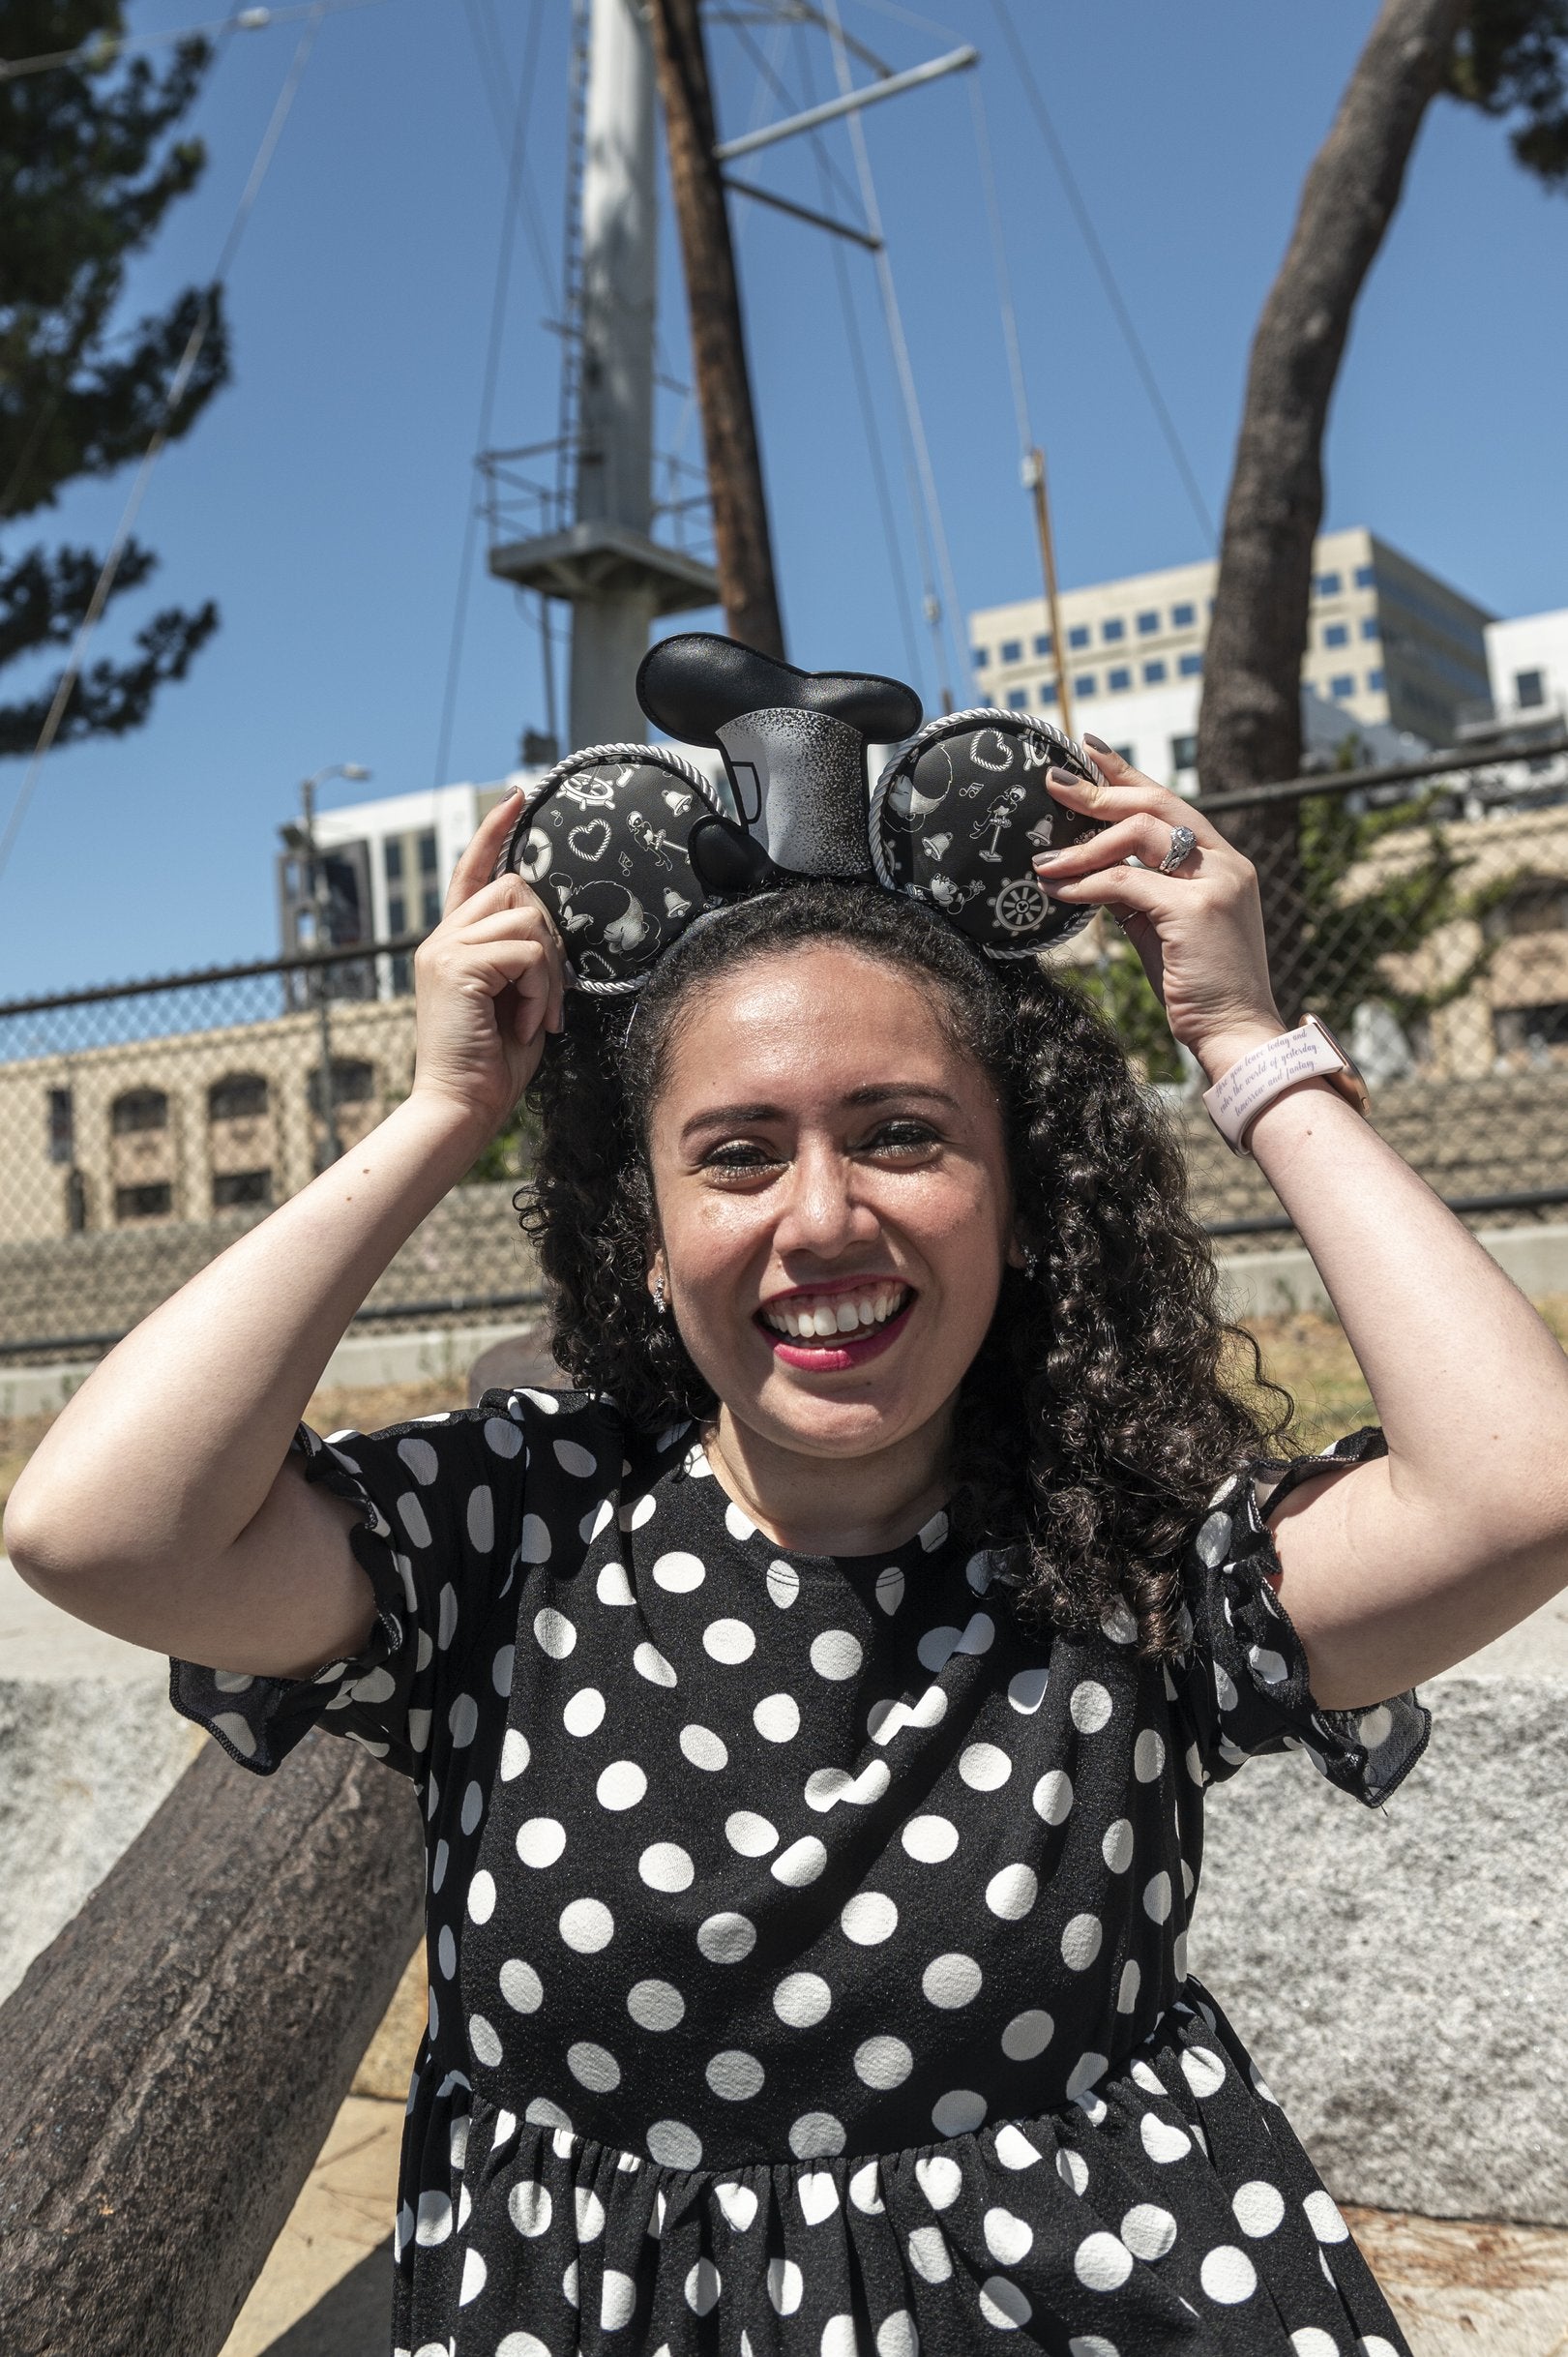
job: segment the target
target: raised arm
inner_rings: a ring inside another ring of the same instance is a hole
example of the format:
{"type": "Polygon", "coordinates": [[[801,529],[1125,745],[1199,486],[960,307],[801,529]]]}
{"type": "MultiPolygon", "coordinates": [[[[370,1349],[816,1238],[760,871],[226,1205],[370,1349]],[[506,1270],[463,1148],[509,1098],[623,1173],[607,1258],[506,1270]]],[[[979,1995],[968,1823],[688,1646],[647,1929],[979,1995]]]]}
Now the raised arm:
{"type": "MultiPolygon", "coordinates": [[[[1568,1585],[1568,1359],[1527,1300],[1418,1176],[1325,1081],[1298,1082],[1257,1117],[1248,1144],[1308,1247],[1365,1376],[1387,1442],[1387,1456],[1305,1483],[1282,1504],[1277,1519],[1280,1595],[1307,1651],[1315,1696],[1321,1708],[1355,1708],[1381,1701],[1466,1656],[1568,1585]]],[[[1101,835],[1040,865],[1042,885],[1068,904],[1106,904],[1117,913],[1165,1003],[1173,1032],[1215,1081],[1249,1050],[1285,1029],[1269,985],[1256,874],[1197,807],[1154,784],[1092,738],[1107,789],[1050,773],[1061,802],[1113,822],[1101,835]],[[1176,824],[1192,827],[1198,849],[1169,877],[1157,872],[1176,824]]]]}
{"type": "Polygon", "coordinates": [[[104,1358],[59,1417],[14,1487],[4,1523],[5,1544],[20,1576],[76,1615],[146,1648],[259,1674],[301,1675],[364,1636],[373,1616],[370,1586],[346,1540],[355,1511],[302,1477],[287,1447],[339,1338],[389,1261],[508,1117],[538,1062],[546,1030],[559,1028],[563,978],[559,940],[542,906],[516,876],[487,881],[517,806],[508,799],[487,818],[455,872],[442,923],[415,954],[417,1060],[412,1093],[377,1128],[155,1310],[104,1358]]]}

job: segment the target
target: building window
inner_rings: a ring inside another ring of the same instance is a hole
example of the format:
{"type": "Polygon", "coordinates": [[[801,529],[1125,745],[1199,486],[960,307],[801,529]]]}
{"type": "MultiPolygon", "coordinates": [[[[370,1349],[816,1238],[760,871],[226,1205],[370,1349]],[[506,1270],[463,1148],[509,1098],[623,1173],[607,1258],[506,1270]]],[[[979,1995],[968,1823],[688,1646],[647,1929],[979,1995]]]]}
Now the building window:
{"type": "Polygon", "coordinates": [[[1103,642],[1112,643],[1121,641],[1125,636],[1125,624],[1121,618],[1111,618],[1103,620],[1101,630],[1103,642]]]}
{"type": "Polygon", "coordinates": [[[1089,646],[1091,640],[1091,633],[1087,626],[1079,625],[1070,627],[1069,634],[1069,645],[1071,649],[1080,650],[1089,646]]]}
{"type": "Polygon", "coordinates": [[[391,977],[393,993],[398,996],[411,995],[414,986],[412,961],[407,954],[394,955],[391,961],[391,977]]]}
{"type": "Polygon", "coordinates": [[[1171,737],[1170,743],[1170,758],[1172,771],[1177,773],[1196,769],[1198,742],[1196,734],[1184,734],[1171,737]]]}
{"type": "Polygon", "coordinates": [[[437,872],[438,864],[436,836],[433,829],[426,829],[418,836],[418,849],[419,868],[422,875],[433,875],[437,872]]]}
{"type": "Polygon", "coordinates": [[[1343,674],[1332,678],[1329,683],[1330,695],[1337,700],[1347,700],[1355,695],[1355,682],[1352,675],[1343,674]]]}
{"type": "Polygon", "coordinates": [[[1092,698],[1097,694],[1097,682],[1095,674],[1083,674],[1077,677],[1074,682],[1074,694],[1079,697],[1087,699],[1092,698]]]}
{"type": "Polygon", "coordinates": [[[212,1201],[214,1210],[250,1206],[272,1207],[272,1173],[269,1167],[257,1170],[215,1175],[212,1183],[212,1201]]]}
{"type": "Polygon", "coordinates": [[[1516,704],[1519,709],[1538,708],[1544,705],[1546,701],[1544,674],[1539,669],[1516,673],[1514,682],[1516,704]]]}
{"type": "Polygon", "coordinates": [[[431,886],[424,891],[422,903],[424,926],[428,929],[433,928],[440,922],[441,916],[440,893],[431,886]]]}
{"type": "Polygon", "coordinates": [[[1323,628],[1322,642],[1327,647],[1342,647],[1348,643],[1349,633],[1346,625],[1343,623],[1331,623],[1323,628]]]}
{"type": "Polygon", "coordinates": [[[1132,671],[1125,667],[1118,667],[1110,670],[1108,675],[1108,690],[1113,693],[1125,692],[1132,687],[1132,671]]]}
{"type": "Polygon", "coordinates": [[[1002,641],[999,652],[999,661],[1005,665],[1016,664],[1022,660],[1023,648],[1021,641],[1016,639],[1002,641]]]}
{"type": "Polygon", "coordinates": [[[1142,677],[1145,685],[1155,685],[1163,683],[1167,677],[1167,666],[1164,660],[1153,659],[1144,661],[1142,668],[1142,677]]]}
{"type": "Polygon", "coordinates": [[[165,1129],[168,1125],[168,1098],[163,1090],[142,1089],[126,1092],[114,1101],[111,1111],[111,1128],[114,1135],[165,1129]]]}
{"type": "Polygon", "coordinates": [[[1376,586],[1376,575],[1374,567],[1370,564],[1357,567],[1353,575],[1354,585],[1358,588],[1369,589],[1376,586]]]}
{"type": "Polygon", "coordinates": [[[1170,624],[1173,629],[1185,629],[1193,627],[1196,622],[1196,607],[1190,603],[1176,604],[1170,609],[1170,624]]]}
{"type": "Polygon", "coordinates": [[[1203,659],[1200,652],[1191,652],[1181,655],[1178,661],[1178,671],[1181,676],[1195,676],[1202,674],[1203,659]]]}
{"type": "Polygon", "coordinates": [[[118,1186],[115,1191],[115,1219],[120,1222],[168,1216],[172,1208],[172,1188],[168,1181],[118,1186]]]}
{"type": "Polygon", "coordinates": [[[1560,1001],[1494,1011],[1494,1041],[1499,1055],[1525,1053],[1534,1060],[1546,1060],[1554,1052],[1568,1048],[1568,1002],[1560,1001]]]}
{"type": "Polygon", "coordinates": [[[74,1112],[73,1093],[69,1087],[50,1089],[47,1093],[47,1150],[49,1163],[59,1165],[70,1165],[74,1160],[74,1112]]]}
{"type": "Polygon", "coordinates": [[[1484,927],[1490,939],[1559,933],[1568,928],[1568,881],[1560,878],[1535,878],[1517,885],[1492,913],[1484,927]]]}
{"type": "MultiPolygon", "coordinates": [[[[332,1062],[332,1097],[335,1105],[365,1104],[372,1100],[375,1090],[375,1069],[369,1060],[335,1057],[332,1062]]],[[[311,1111],[318,1115],[322,1112],[321,1067],[317,1066],[311,1071],[308,1093],[311,1111]]]]}
{"type": "Polygon", "coordinates": [[[1360,636],[1365,641],[1378,641],[1381,636],[1380,621],[1376,615],[1363,616],[1360,625],[1360,636]]]}
{"type": "Polygon", "coordinates": [[[1039,657],[1049,657],[1052,650],[1052,641],[1050,632],[1042,632],[1035,635],[1032,641],[1034,656],[1039,657]]]}
{"type": "Polygon", "coordinates": [[[1008,708],[1015,710],[1025,710],[1028,705],[1028,691],[1023,688],[1017,688],[1009,691],[1007,701],[1008,708]]]}
{"type": "Polygon", "coordinates": [[[383,858],[385,878],[389,885],[395,884],[401,880],[403,872],[403,847],[400,838],[387,837],[383,844],[383,858]]]}
{"type": "Polygon", "coordinates": [[[1336,597],[1342,594],[1342,576],[1337,572],[1327,572],[1317,576],[1315,582],[1316,595],[1323,598],[1336,597]]]}
{"type": "Polygon", "coordinates": [[[402,895],[399,893],[389,897],[388,908],[388,919],[389,931],[394,938],[399,937],[406,929],[406,904],[402,895]]]}
{"type": "Polygon", "coordinates": [[[1381,667],[1367,672],[1366,682],[1368,693],[1378,694],[1384,692],[1385,682],[1385,675],[1381,667]]]}
{"type": "Polygon", "coordinates": [[[269,1089],[266,1078],[258,1074],[240,1073],[226,1076],[211,1086],[208,1092],[208,1119],[212,1121],[260,1118],[267,1114],[269,1102],[269,1089]]]}
{"type": "Polygon", "coordinates": [[[1053,681],[1043,682],[1039,691],[1039,701],[1044,706],[1054,706],[1058,700],[1057,684],[1053,681]]]}
{"type": "Polygon", "coordinates": [[[972,659],[973,667],[977,670],[982,670],[988,666],[990,659],[989,650],[982,647],[977,647],[972,650],[972,659]]]}
{"type": "Polygon", "coordinates": [[[1155,635],[1160,629],[1160,618],[1157,611],[1147,611],[1139,613],[1136,620],[1137,629],[1139,635],[1155,635]]]}
{"type": "Polygon", "coordinates": [[[1135,766],[1135,757],[1136,747],[1130,743],[1113,749],[1119,759],[1130,767],[1135,766]]]}

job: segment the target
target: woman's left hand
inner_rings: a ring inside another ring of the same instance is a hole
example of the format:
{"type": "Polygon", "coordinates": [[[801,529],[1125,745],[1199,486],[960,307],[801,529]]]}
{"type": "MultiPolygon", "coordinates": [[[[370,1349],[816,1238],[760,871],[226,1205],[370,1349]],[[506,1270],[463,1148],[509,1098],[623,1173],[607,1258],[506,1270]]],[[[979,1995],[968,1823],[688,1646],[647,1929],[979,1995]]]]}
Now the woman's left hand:
{"type": "Polygon", "coordinates": [[[1095,737],[1084,737],[1108,782],[1103,788],[1053,766],[1049,773],[1050,791],[1064,807],[1109,823],[1080,844],[1038,855],[1033,864],[1043,890],[1066,906],[1107,906],[1123,927],[1166,1010],[1172,1033],[1215,1080],[1250,1048],[1287,1029],[1273,998],[1256,869],[1195,805],[1138,771],[1095,737]],[[1161,873],[1159,864],[1170,851],[1173,829],[1185,826],[1197,837],[1194,848],[1172,872],[1161,873]]]}

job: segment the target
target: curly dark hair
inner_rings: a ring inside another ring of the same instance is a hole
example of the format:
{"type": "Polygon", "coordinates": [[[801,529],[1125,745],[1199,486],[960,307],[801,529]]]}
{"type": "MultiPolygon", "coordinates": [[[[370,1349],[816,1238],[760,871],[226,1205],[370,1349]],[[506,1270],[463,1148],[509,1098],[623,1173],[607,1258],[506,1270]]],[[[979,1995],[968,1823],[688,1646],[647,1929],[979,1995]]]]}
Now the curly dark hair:
{"type": "Polygon", "coordinates": [[[581,1388],[611,1393],[638,1426],[709,1416],[717,1403],[670,1319],[656,1314],[645,1281],[656,1222],[646,1138],[683,1012],[738,966],[828,940],[886,966],[927,992],[938,1020],[991,1077],[1002,1107],[1019,1232],[1035,1258],[1029,1272],[1006,1269],[989,1331],[958,1392],[951,1516],[973,1544],[1021,1547],[1025,1563],[1017,1608],[1038,1624],[1090,1629],[1121,1601],[1135,1613],[1142,1652],[1162,1657],[1179,1650],[1180,1551],[1218,1483],[1251,1457],[1280,1453],[1293,1403],[1264,1379],[1256,1341],[1221,1317],[1212,1249],[1187,1207],[1185,1163],[1164,1114],[1083,993],[1029,959],[990,967],[940,918],[867,884],[817,881],[761,896],[695,928],[651,975],[636,1002],[573,994],[567,1027],[550,1040],[529,1093],[542,1122],[533,1178],[516,1199],[549,1290],[555,1358],[581,1388]],[[1251,1353],[1251,1399],[1227,1387],[1222,1361],[1230,1345],[1251,1353]]]}

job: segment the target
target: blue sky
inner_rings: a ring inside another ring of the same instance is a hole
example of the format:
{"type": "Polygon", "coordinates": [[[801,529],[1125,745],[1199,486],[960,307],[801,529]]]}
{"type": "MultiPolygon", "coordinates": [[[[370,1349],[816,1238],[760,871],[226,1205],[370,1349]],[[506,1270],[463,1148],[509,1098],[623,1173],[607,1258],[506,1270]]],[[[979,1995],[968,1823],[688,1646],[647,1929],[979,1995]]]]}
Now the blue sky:
{"type": "MultiPolygon", "coordinates": [[[[52,757],[0,887],[0,996],[267,953],[276,943],[271,853],[303,774],[338,761],[368,762],[380,791],[432,785],[501,230],[506,160],[461,0],[382,0],[327,20],[230,280],[236,381],[157,471],[137,529],[163,558],[157,580],[109,618],[99,646],[112,649],[158,602],[219,600],[222,630],[140,734],[52,757]]],[[[1503,127],[1443,104],[1430,114],[1392,232],[1363,296],[1330,425],[1326,524],[1367,523],[1499,613],[1567,605],[1568,199],[1547,195],[1513,165],[1503,127]]],[[[1223,509],[1251,331],[1287,236],[1301,180],[1376,12],[1372,0],[1322,0],[1311,11],[1200,0],[1179,11],[1139,0],[1012,0],[1042,88],[1212,513],[1223,509]]],[[[1012,72],[990,0],[933,0],[939,15],[844,0],[849,29],[899,66],[973,40],[994,152],[1030,401],[1050,456],[1062,575],[1069,584],[1200,555],[1202,535],[1012,72]]],[[[865,117],[962,606],[1037,589],[966,83],[955,77],[865,117]]],[[[755,385],[791,656],[806,665],[909,671],[827,239],[754,206],[738,212],[755,385]]],[[[211,164],[133,278],[131,313],[211,272],[294,48],[296,26],[236,37],[196,109],[211,164]]],[[[488,580],[477,546],[447,777],[494,777],[545,709],[536,636],[508,589],[488,580]]],[[[558,344],[539,324],[553,302],[524,236],[518,236],[491,439],[517,446],[553,432],[558,344]]],[[[527,155],[556,269],[564,113],[567,0],[546,0],[527,155]]],[[[908,573],[917,597],[892,376],[867,256],[843,250],[908,573]]],[[[725,132],[781,110],[730,31],[714,34],[725,132]]],[[[127,484],[76,490],[32,528],[102,545],[115,524],[127,484]]],[[[811,153],[787,148],[751,167],[780,189],[820,201],[811,153]]],[[[663,341],[673,371],[686,373],[678,261],[667,232],[663,341]]],[[[488,10],[517,75],[530,0],[475,0],[488,10]]],[[[178,26],[200,13],[174,0],[132,0],[133,30],[178,26]]],[[[20,782],[21,763],[1,763],[0,815],[20,782]]],[[[824,43],[809,46],[819,90],[831,82],[824,43]]],[[[853,166],[842,128],[829,148],[846,180],[853,166]]],[[[793,35],[779,69],[799,88],[793,35]]],[[[688,413],[683,455],[701,455],[688,413]]]]}

